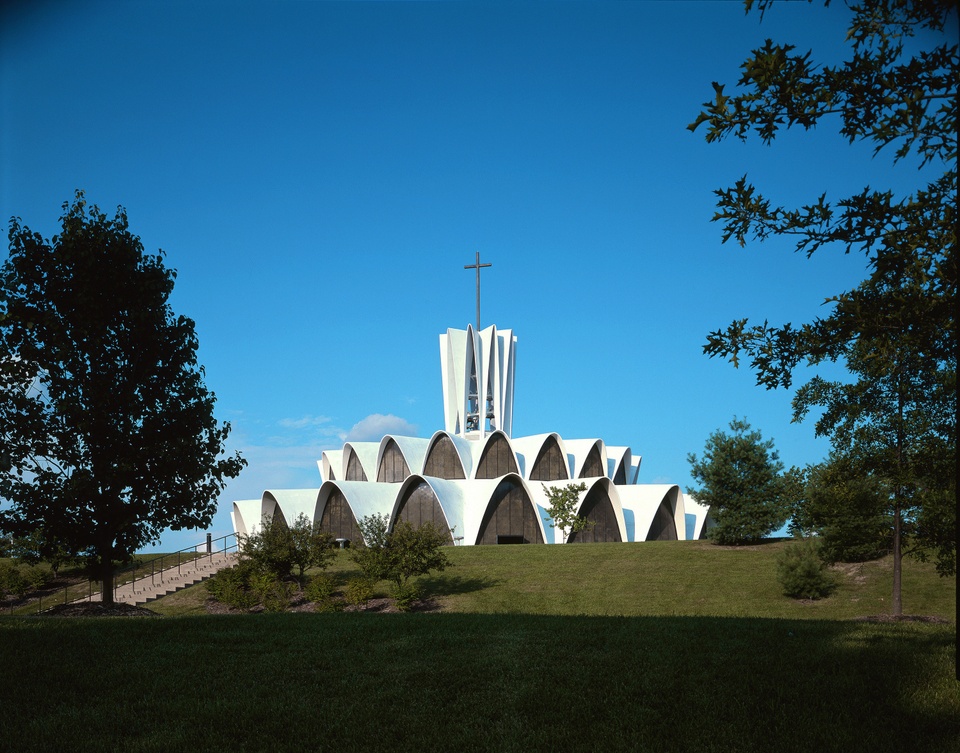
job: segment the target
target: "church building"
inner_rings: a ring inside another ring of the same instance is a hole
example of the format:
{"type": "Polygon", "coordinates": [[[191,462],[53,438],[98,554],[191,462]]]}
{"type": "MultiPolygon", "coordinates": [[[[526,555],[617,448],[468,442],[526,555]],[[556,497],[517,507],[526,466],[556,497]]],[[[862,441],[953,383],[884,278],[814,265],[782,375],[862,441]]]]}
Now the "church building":
{"type": "MultiPolygon", "coordinates": [[[[265,491],[260,499],[237,501],[231,506],[234,531],[250,534],[262,521],[278,515],[290,525],[301,513],[343,542],[361,542],[358,521],[371,514],[388,515],[391,527],[397,520],[406,520],[416,527],[428,520],[447,532],[450,545],[589,543],[698,539],[707,524],[708,510],[672,484],[637,484],[641,458],[628,447],[607,445],[601,438],[566,439],[555,433],[518,437],[512,436],[517,338],[510,329],[468,327],[464,330],[450,329],[439,337],[445,427],[428,438],[388,435],[376,442],[348,442],[339,450],[324,451],[318,462],[320,488],[265,491]],[[583,530],[566,536],[552,525],[546,488],[585,483],[577,513],[592,523],[583,530]]],[[[479,254],[476,263],[479,317],[479,267],[479,254]]]]}

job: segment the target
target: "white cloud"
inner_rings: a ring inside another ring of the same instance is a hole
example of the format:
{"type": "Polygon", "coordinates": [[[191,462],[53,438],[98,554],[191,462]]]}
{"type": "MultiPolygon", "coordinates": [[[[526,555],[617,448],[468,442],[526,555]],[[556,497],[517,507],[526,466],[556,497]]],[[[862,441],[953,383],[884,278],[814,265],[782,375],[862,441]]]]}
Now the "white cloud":
{"type": "Polygon", "coordinates": [[[326,416],[314,416],[308,415],[297,419],[287,418],[281,419],[278,423],[281,427],[301,430],[303,429],[320,427],[330,423],[332,419],[326,416]]]}
{"type": "Polygon", "coordinates": [[[406,436],[417,436],[417,426],[411,424],[404,419],[393,415],[371,414],[354,425],[344,438],[344,441],[377,441],[387,434],[392,434],[406,436]]]}

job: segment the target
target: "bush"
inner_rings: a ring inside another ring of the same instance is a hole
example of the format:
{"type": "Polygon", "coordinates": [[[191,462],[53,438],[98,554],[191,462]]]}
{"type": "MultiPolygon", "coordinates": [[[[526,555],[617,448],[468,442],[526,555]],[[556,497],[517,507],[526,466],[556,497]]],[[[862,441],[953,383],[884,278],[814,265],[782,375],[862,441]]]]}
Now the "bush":
{"type": "Polygon", "coordinates": [[[342,601],[336,599],[336,584],[333,578],[325,573],[320,573],[311,579],[305,590],[305,595],[307,599],[315,604],[318,612],[340,611],[343,606],[342,601]]]}
{"type": "Polygon", "coordinates": [[[333,578],[328,574],[322,573],[312,577],[305,590],[305,595],[308,600],[312,602],[320,602],[332,598],[336,591],[336,585],[333,578]]]}
{"type": "Polygon", "coordinates": [[[795,598],[818,599],[829,595],[838,585],[836,577],[829,570],[820,555],[821,543],[813,538],[800,539],[784,548],[777,556],[777,577],[785,595],[795,598]]]}
{"type": "Polygon", "coordinates": [[[37,590],[41,589],[50,583],[53,578],[52,572],[42,567],[30,566],[24,569],[23,574],[31,589],[37,590]]]}
{"type": "Polygon", "coordinates": [[[422,598],[422,590],[415,584],[404,582],[403,584],[394,584],[394,596],[395,604],[398,610],[405,612],[410,610],[415,602],[422,598]]]}
{"type": "Polygon", "coordinates": [[[29,583],[18,567],[9,562],[0,562],[0,596],[12,595],[17,598],[21,598],[26,594],[29,589],[29,583]]]}
{"type": "Polygon", "coordinates": [[[291,574],[296,567],[299,581],[303,583],[305,571],[312,566],[325,569],[335,555],[333,548],[333,536],[329,533],[321,531],[319,522],[312,525],[306,515],[300,513],[291,529],[280,516],[264,517],[258,532],[243,537],[240,548],[242,558],[253,562],[257,570],[269,572],[277,578],[281,579],[291,574]]]}
{"type": "Polygon", "coordinates": [[[262,592],[262,603],[266,612],[284,612],[289,608],[295,588],[294,584],[274,578],[271,579],[262,592]]]}
{"type": "Polygon", "coordinates": [[[243,562],[233,567],[220,570],[211,578],[205,582],[206,587],[211,596],[218,601],[236,609],[247,610],[259,603],[259,599],[251,587],[250,579],[254,572],[252,565],[248,562],[243,562]]]}
{"type": "Polygon", "coordinates": [[[345,589],[344,594],[345,599],[348,604],[359,607],[365,607],[374,594],[376,581],[367,576],[362,575],[350,580],[345,589]]]}

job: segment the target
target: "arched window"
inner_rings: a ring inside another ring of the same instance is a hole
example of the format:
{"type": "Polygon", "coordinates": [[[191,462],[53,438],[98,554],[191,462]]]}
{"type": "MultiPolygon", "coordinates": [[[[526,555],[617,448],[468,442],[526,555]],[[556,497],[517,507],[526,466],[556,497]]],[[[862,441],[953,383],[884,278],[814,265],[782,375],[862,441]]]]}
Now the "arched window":
{"type": "Polygon", "coordinates": [[[411,474],[406,462],[396,442],[392,438],[389,439],[383,454],[378,471],[377,478],[377,482],[401,482],[407,478],[411,474]]]}
{"type": "Polygon", "coordinates": [[[493,479],[511,473],[519,473],[516,460],[506,438],[502,433],[492,435],[485,448],[479,463],[476,479],[493,479]]]}
{"type": "Polygon", "coordinates": [[[519,543],[543,543],[543,538],[538,521],[538,515],[533,504],[522,485],[514,479],[505,479],[496,488],[482,520],[476,544],[519,543]]]}
{"type": "Polygon", "coordinates": [[[586,459],[578,478],[591,478],[602,477],[606,475],[604,471],[603,465],[601,457],[599,444],[595,444],[590,451],[586,459]]]}
{"type": "Polygon", "coordinates": [[[454,443],[447,435],[441,435],[430,450],[425,462],[423,475],[446,479],[464,479],[465,477],[462,465],[454,443]]]}
{"type": "Polygon", "coordinates": [[[427,482],[423,481],[417,484],[413,484],[405,493],[401,501],[397,512],[396,519],[406,521],[414,528],[418,528],[425,523],[431,522],[440,530],[446,532],[447,544],[452,546],[453,540],[449,527],[438,500],[432,489],[427,482]]]}
{"type": "Polygon", "coordinates": [[[367,481],[368,479],[356,453],[352,448],[348,449],[349,454],[345,480],[354,481],[367,481]]]}
{"type": "Polygon", "coordinates": [[[622,540],[611,500],[602,483],[598,483],[591,490],[584,501],[579,514],[593,524],[582,531],[570,534],[569,543],[621,542],[622,540]]]}
{"type": "Polygon", "coordinates": [[[667,540],[674,541],[678,540],[678,536],[674,517],[669,506],[667,499],[664,499],[658,508],[645,541],[658,541],[667,540]]]}
{"type": "Polygon", "coordinates": [[[543,446],[533,466],[529,477],[531,481],[546,481],[567,479],[569,475],[566,460],[563,455],[556,437],[550,436],[543,446]]]}
{"type": "Polygon", "coordinates": [[[328,498],[321,517],[320,524],[321,530],[330,533],[336,538],[348,539],[355,544],[362,543],[362,538],[355,517],[343,494],[339,489],[334,489],[328,498]]]}

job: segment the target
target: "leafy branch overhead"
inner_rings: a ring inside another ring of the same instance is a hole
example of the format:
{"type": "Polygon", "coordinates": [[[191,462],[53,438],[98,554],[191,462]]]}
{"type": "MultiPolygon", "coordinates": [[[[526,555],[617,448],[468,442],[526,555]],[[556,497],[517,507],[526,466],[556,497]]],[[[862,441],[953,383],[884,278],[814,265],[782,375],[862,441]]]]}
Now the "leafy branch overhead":
{"type": "MultiPolygon", "coordinates": [[[[726,357],[737,366],[745,356],[757,374],[757,383],[769,388],[791,386],[793,369],[800,364],[842,359],[846,348],[865,328],[924,332],[932,321],[951,323],[924,343],[925,353],[939,361],[952,357],[952,310],[957,278],[956,227],[957,94],[960,66],[955,35],[942,33],[943,43],[909,56],[906,43],[919,33],[943,32],[955,4],[948,1],[903,3],[892,0],[872,0],[853,7],[848,38],[853,47],[850,59],[837,66],[816,66],[809,52],[798,54],[792,45],[777,45],[769,40],[743,63],[737,93],[727,94],[725,85],[714,82],[715,100],[706,102],[690,130],[706,125],[706,140],[713,143],[731,135],[743,140],[753,131],[769,143],[782,128],[811,128],[827,117],[838,119],[840,133],[850,141],[872,141],[876,152],[895,144],[894,162],[916,153],[921,165],[942,166],[943,172],[911,195],[897,198],[892,191],[867,187],[855,195],[830,201],[825,192],[799,208],[777,206],[743,176],[730,188],[716,190],[719,208],[713,219],[723,224],[722,241],[736,240],[739,244],[778,236],[793,237],[797,250],[809,255],[826,246],[865,255],[869,277],[853,290],[840,292],[826,300],[832,313],[800,326],[749,325],[743,319],[710,334],[703,350],[710,356],[726,357]]],[[[767,11],[772,3],[762,2],[759,10],[767,11]]]]}
{"type": "MultiPolygon", "coordinates": [[[[830,438],[835,452],[852,460],[858,472],[874,474],[889,485],[895,557],[894,611],[899,609],[899,552],[902,533],[920,553],[934,547],[941,572],[952,572],[955,565],[955,534],[948,533],[950,516],[937,512],[952,507],[943,500],[955,499],[954,461],[956,456],[957,115],[960,68],[957,39],[957,12],[954,0],[864,0],[833,12],[848,13],[848,59],[834,66],[817,65],[811,53],[768,40],[745,60],[735,89],[713,82],[714,95],[689,127],[692,132],[705,126],[707,142],[757,135],[767,144],[782,130],[834,123],[846,141],[872,143],[875,158],[891,148],[894,164],[913,157],[919,169],[917,189],[907,195],[868,186],[853,195],[830,200],[825,190],[800,207],[779,206],[742,176],[732,187],[717,190],[718,206],[713,220],[722,224],[722,242],[788,238],[807,256],[827,248],[864,256],[866,277],[856,286],[825,299],[826,313],[801,324],[752,323],[743,318],[708,334],[704,353],[751,366],[759,386],[791,388],[796,368],[834,362],[846,367],[848,378],[834,382],[817,375],[798,388],[793,399],[793,420],[802,421],[813,409],[822,410],[815,431],[830,438]]],[[[771,11],[773,0],[746,1],[747,10],[771,11]]]]}

